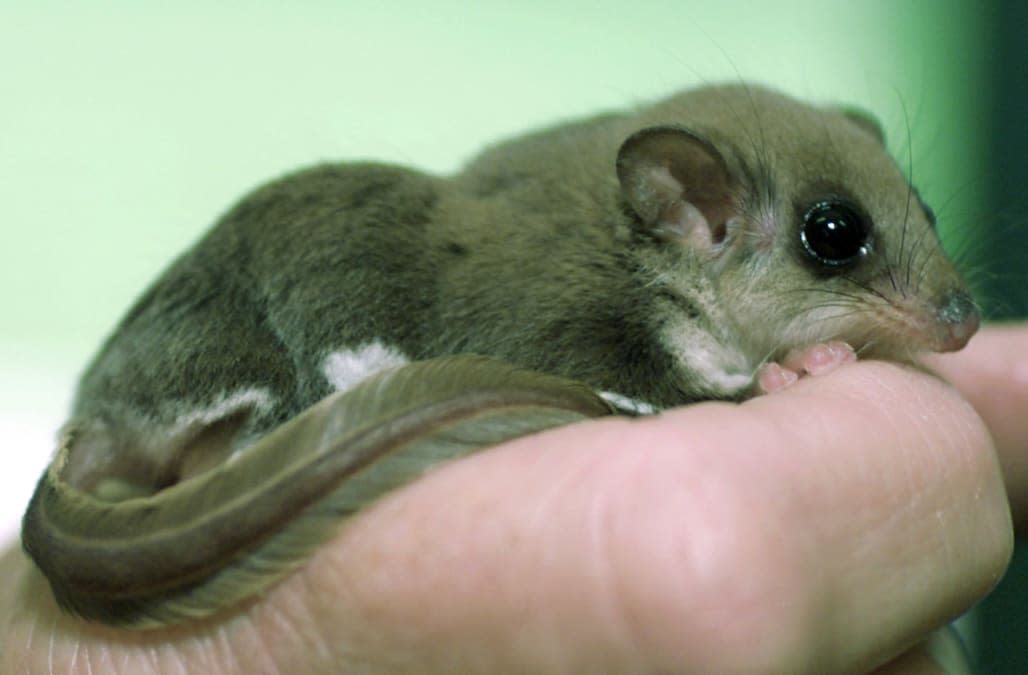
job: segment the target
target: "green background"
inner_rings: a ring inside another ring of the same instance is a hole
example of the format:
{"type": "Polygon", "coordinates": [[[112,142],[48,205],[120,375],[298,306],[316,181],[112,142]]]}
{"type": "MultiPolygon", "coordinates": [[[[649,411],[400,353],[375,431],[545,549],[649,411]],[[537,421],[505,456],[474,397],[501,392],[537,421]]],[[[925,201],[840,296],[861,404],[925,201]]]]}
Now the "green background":
{"type": "Polygon", "coordinates": [[[856,103],[880,117],[891,149],[936,210],[948,246],[992,298],[1004,295],[986,261],[1002,247],[986,208],[990,195],[990,143],[996,14],[972,3],[946,1],[792,2],[454,2],[190,2],[167,4],[128,2],[1,4],[0,9],[0,298],[0,435],[13,468],[0,474],[0,537],[14,537],[18,518],[64,414],[75,376],[107,331],[148,281],[240,195],[256,184],[296,167],[327,159],[376,158],[439,172],[452,172],[486,143],[555,120],[645,101],[703,81],[744,79],[765,82],[812,101],[856,103]]]}
{"type": "Polygon", "coordinates": [[[934,2],[791,3],[687,2],[677,1],[632,4],[613,2],[489,3],[176,2],[173,7],[148,3],[94,2],[82,7],[44,2],[1,10],[0,200],[5,238],[0,274],[4,310],[0,315],[0,341],[19,361],[81,363],[144,284],[245,190],[286,170],[323,159],[374,157],[438,171],[452,171],[485,143],[546,122],[650,99],[703,80],[752,79],[776,85],[804,98],[860,104],[882,117],[894,153],[907,165],[907,123],[913,139],[914,178],[948,226],[964,227],[977,211],[983,156],[980,107],[987,95],[982,69],[980,17],[960,3],[934,2]]]}

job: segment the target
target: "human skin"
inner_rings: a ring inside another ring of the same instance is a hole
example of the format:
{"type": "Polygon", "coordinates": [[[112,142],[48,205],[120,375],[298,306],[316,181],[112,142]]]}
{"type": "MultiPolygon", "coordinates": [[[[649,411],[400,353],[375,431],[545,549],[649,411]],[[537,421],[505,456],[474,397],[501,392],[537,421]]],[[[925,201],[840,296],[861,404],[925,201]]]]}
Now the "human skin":
{"type": "Polygon", "coordinates": [[[978,406],[978,413],[956,391],[929,374],[874,361],[850,364],[740,405],[704,403],[643,420],[609,419],[567,427],[505,444],[438,469],[381,500],[345,525],[306,565],[260,598],[207,620],[152,632],[127,632],[84,623],[59,613],[42,579],[17,549],[0,558],[1,672],[20,673],[644,673],[862,673],[897,658],[877,672],[938,672],[917,646],[927,633],[969,607],[999,580],[1010,554],[1012,539],[1007,490],[1023,524],[1028,444],[1028,326],[984,330],[965,351],[932,361],[978,406]],[[999,462],[1008,470],[1006,491],[999,462]]]}
{"type": "Polygon", "coordinates": [[[1028,419],[1028,350],[1028,324],[1010,324],[990,327],[979,334],[963,351],[956,354],[933,355],[926,361],[931,367],[955,385],[980,413],[995,441],[1006,482],[1018,534],[1028,534],[1028,419]]]}

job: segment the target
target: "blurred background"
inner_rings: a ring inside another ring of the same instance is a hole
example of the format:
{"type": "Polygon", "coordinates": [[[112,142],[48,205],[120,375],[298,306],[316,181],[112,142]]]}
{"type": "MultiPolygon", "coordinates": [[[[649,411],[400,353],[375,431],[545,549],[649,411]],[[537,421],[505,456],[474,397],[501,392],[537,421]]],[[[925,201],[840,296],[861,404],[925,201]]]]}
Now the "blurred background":
{"type": "MultiPolygon", "coordinates": [[[[958,257],[993,319],[1028,313],[1028,207],[1023,188],[1028,182],[1028,50],[1028,4],[1014,0],[972,3],[947,0],[839,2],[618,2],[608,0],[510,3],[416,2],[181,2],[160,5],[104,0],[76,5],[44,1],[0,4],[0,214],[0,437],[8,460],[0,476],[0,541],[13,542],[21,513],[67,410],[75,378],[103,337],[147,283],[246,190],[281,173],[322,160],[373,158],[445,173],[455,170],[485,144],[560,119],[643,102],[704,81],[745,79],[764,82],[811,101],[852,103],[873,112],[886,128],[890,149],[937,212],[947,248],[958,257]]],[[[966,627],[983,673],[1028,672],[1028,563],[1022,546],[1011,574],[966,627]]]]}

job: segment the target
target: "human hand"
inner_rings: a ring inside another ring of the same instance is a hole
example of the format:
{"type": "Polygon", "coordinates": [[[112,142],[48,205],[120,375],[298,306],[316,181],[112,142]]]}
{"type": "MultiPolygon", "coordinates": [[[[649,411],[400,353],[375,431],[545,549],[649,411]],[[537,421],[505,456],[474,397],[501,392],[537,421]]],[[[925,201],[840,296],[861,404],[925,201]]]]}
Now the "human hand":
{"type": "Polygon", "coordinates": [[[1019,533],[1028,534],[1028,418],[1028,323],[990,326],[974,338],[965,349],[957,353],[933,355],[927,359],[929,365],[957,387],[965,398],[974,405],[992,434],[1003,471],[1016,527],[1019,533]]]}
{"type": "MultiPolygon", "coordinates": [[[[990,437],[975,412],[949,388],[928,376],[890,365],[870,362],[842,367],[830,377],[808,378],[783,391],[739,405],[702,404],[643,420],[606,420],[568,427],[512,442],[441,468],[383,499],[346,525],[299,570],[257,601],[195,624],[143,634],[81,623],[58,612],[43,581],[18,550],[0,560],[7,585],[0,592],[3,643],[0,672],[403,673],[860,672],[898,655],[986,593],[1002,573],[1011,545],[1007,504],[990,437]]],[[[1024,438],[1026,421],[989,408],[1024,392],[1024,383],[1000,380],[1009,393],[983,399],[985,420],[1011,424],[1009,435],[992,430],[1000,446],[1024,438]]],[[[941,368],[963,385],[982,355],[969,351],[970,367],[957,360],[941,368]]],[[[1028,331],[1020,330],[1019,354],[1028,354],[1028,331]]]]}

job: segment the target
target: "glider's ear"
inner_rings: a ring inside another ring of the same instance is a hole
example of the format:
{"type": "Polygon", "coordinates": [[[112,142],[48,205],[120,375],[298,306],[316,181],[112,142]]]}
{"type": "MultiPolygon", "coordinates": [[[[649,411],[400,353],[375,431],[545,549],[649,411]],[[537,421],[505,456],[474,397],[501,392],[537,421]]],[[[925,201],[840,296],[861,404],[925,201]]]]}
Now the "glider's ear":
{"type": "Polygon", "coordinates": [[[668,126],[659,126],[640,130],[628,138],[620,148],[616,165],[623,196],[636,215],[638,224],[642,230],[666,240],[677,241],[702,250],[723,241],[726,233],[726,222],[736,212],[733,200],[734,184],[723,157],[714,145],[704,138],[686,129],[668,126]]]}
{"type": "Polygon", "coordinates": [[[851,121],[872,135],[884,146],[886,141],[884,130],[877,118],[870,113],[862,109],[854,107],[838,107],[836,109],[851,121]]]}

